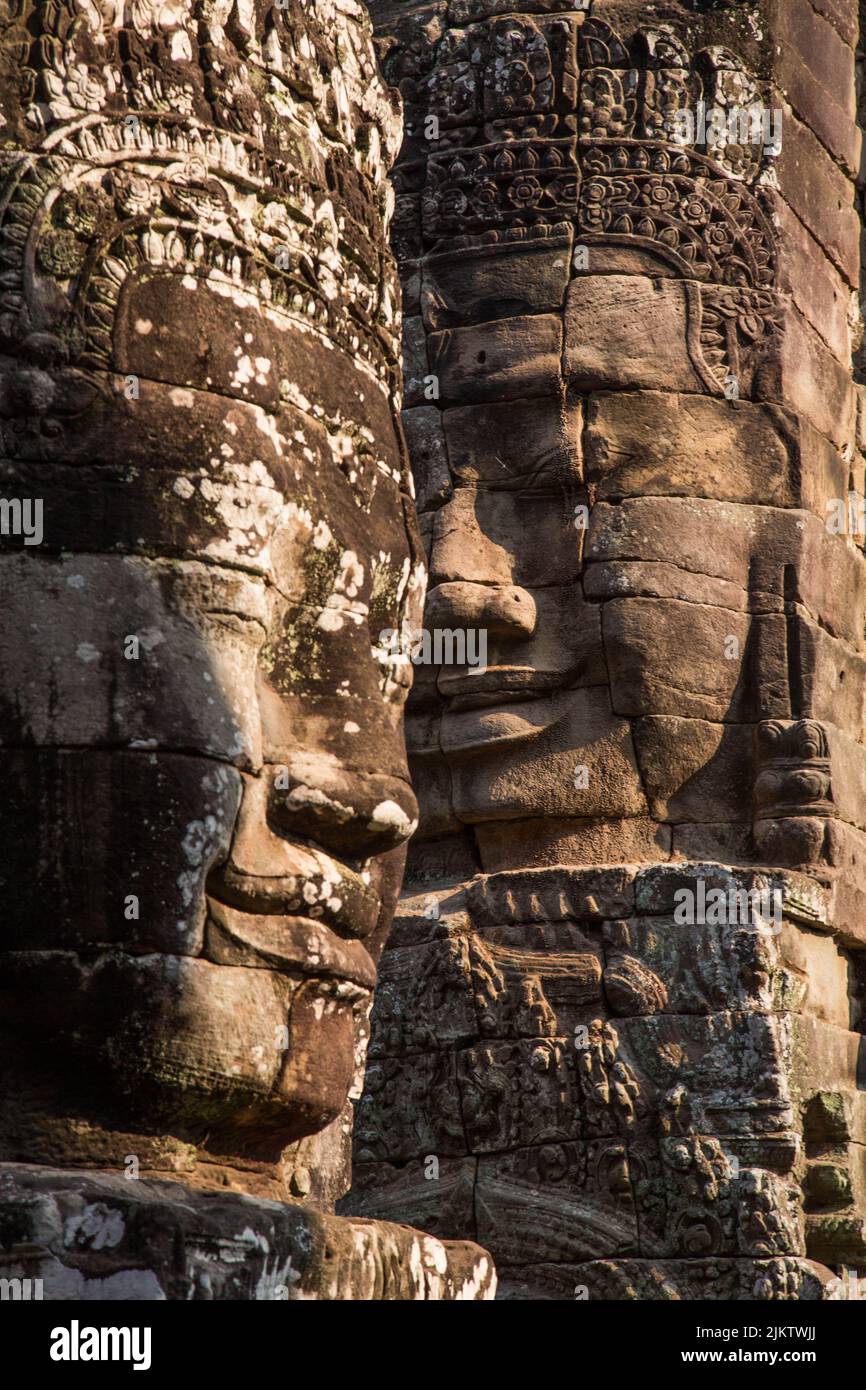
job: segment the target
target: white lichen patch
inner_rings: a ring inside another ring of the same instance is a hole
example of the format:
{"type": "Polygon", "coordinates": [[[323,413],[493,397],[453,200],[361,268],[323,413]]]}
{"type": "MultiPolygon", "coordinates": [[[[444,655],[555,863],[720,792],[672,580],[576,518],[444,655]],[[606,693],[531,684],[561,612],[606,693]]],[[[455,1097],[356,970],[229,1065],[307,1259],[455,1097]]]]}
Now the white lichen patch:
{"type": "Polygon", "coordinates": [[[373,810],[367,827],[372,830],[387,829],[393,830],[407,837],[412,834],[417,827],[417,820],[409,818],[399,805],[394,800],[386,800],[379,803],[373,810]]]}
{"type": "Polygon", "coordinates": [[[357,597],[364,581],[364,570],[354,550],[347,550],[341,554],[338,571],[331,590],[325,600],[323,608],[317,620],[317,626],[322,630],[333,633],[341,631],[347,621],[359,627],[368,617],[368,604],[357,597]]]}
{"type": "Polygon", "coordinates": [[[118,1245],[123,1238],[125,1231],[125,1222],[121,1212],[101,1202],[87,1205],[82,1212],[68,1218],[64,1225],[63,1240],[65,1247],[85,1247],[93,1250],[110,1249],[118,1245]]]}
{"type": "Polygon", "coordinates": [[[300,785],[293,788],[287,798],[287,804],[290,809],[297,810],[327,811],[329,819],[335,819],[340,823],[345,823],[350,820],[353,814],[352,808],[347,806],[328,796],[318,788],[300,785]]]}

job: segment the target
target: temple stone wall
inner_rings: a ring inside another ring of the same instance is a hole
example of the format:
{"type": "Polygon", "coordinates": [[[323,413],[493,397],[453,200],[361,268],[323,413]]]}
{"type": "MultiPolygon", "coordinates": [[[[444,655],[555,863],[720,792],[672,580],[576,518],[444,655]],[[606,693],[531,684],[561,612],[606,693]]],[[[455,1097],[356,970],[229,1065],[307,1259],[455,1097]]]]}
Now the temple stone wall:
{"type": "Polygon", "coordinates": [[[831,1298],[840,1268],[866,1266],[866,1107],[863,1066],[866,831],[864,393],[851,368],[862,338],[856,5],[840,0],[687,3],[373,0],[383,71],[406,103],[393,238],[403,285],[406,430],[430,572],[424,638],[404,633],[417,672],[407,720],[410,763],[422,819],[411,848],[405,895],[382,961],[363,1098],[356,1104],[354,1186],[344,1210],[411,1222],[442,1237],[475,1237],[493,1253],[505,1298],[831,1298]]]}

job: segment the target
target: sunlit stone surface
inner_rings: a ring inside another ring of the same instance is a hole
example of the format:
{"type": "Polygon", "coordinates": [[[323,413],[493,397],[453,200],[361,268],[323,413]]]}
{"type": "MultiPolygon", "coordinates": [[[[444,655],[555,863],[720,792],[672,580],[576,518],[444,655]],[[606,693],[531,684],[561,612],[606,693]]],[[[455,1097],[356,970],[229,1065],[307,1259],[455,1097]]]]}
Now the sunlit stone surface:
{"type": "Polygon", "coordinates": [[[404,284],[405,422],[429,562],[428,629],[485,630],[486,661],[419,666],[409,714],[410,763],[421,810],[403,902],[381,967],[364,1095],[356,1108],[353,1212],[411,1221],[444,1237],[477,1237],[493,1254],[506,1298],[824,1298],[836,1269],[866,1265],[862,1033],[866,800],[863,526],[854,534],[864,474],[851,363],[859,276],[853,3],[667,3],[456,0],[404,4],[373,0],[385,74],[402,91],[407,115],[393,236],[404,284]]]}
{"type": "Polygon", "coordinates": [[[393,201],[385,175],[399,143],[399,106],[377,74],[366,12],[355,0],[117,4],[19,2],[0,13],[3,90],[0,214],[0,463],[4,519],[0,577],[0,720],[5,784],[0,824],[3,921],[0,985],[0,1181],[6,1266],[45,1279],[46,1296],[212,1298],[483,1297],[493,1292],[492,1264],[480,1249],[327,1214],[348,1184],[349,1093],[360,1081],[371,992],[417,810],[406,769],[401,714],[412,667],[379,650],[379,631],[419,620],[424,576],[399,432],[398,298],[385,235],[393,201]]]}

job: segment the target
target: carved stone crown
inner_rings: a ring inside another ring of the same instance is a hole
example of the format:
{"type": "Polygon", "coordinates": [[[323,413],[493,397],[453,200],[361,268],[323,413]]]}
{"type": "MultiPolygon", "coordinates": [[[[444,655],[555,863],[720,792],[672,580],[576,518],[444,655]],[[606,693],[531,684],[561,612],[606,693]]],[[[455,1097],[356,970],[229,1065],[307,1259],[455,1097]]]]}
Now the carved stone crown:
{"type": "Polygon", "coordinates": [[[672,28],[642,26],[625,42],[605,22],[578,15],[500,17],[447,32],[420,70],[416,54],[398,50],[391,57],[390,75],[401,82],[414,135],[403,171],[403,189],[424,177],[420,228],[424,246],[441,250],[468,235],[493,240],[543,235],[556,224],[570,223],[585,242],[635,242],[690,279],[740,288],[765,290],[775,285],[774,235],[760,203],[748,188],[765,174],[773,155],[761,146],[706,143],[710,137],[696,117],[700,107],[759,111],[759,88],[728,51],[709,47],[691,58],[672,28]],[[684,145],[680,117],[685,110],[694,114],[695,144],[684,145]],[[425,146],[429,154],[423,174],[411,157],[425,146]]]}
{"type": "MultiPolygon", "coordinates": [[[[16,0],[0,12],[0,71],[4,85],[4,152],[0,153],[0,351],[40,371],[104,374],[118,369],[112,349],[118,302],[128,281],[166,272],[221,284],[224,295],[245,295],[278,325],[291,320],[333,342],[392,391],[400,353],[393,268],[380,254],[393,201],[384,176],[397,148],[400,125],[394,97],[378,74],[364,7],[335,0],[207,6],[171,4],[16,0]]],[[[51,430],[82,400],[81,378],[57,376],[52,387],[51,430]]],[[[20,415],[18,403],[0,398],[0,417],[20,415]]],[[[3,444],[7,457],[19,456],[19,440],[3,444]]],[[[30,414],[43,419],[47,406],[43,401],[30,414]]]]}

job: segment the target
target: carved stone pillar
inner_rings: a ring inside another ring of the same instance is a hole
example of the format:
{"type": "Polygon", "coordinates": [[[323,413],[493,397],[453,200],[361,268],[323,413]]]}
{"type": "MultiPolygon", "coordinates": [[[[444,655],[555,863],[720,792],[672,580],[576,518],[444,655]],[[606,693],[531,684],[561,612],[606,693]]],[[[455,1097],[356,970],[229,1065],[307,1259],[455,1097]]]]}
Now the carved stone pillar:
{"type": "Polygon", "coordinates": [[[3,116],[0,161],[0,730],[5,787],[0,814],[0,1189],[4,1274],[43,1278],[46,1298],[487,1297],[494,1281],[485,1252],[386,1225],[333,1217],[333,1200],[348,1187],[349,1091],[359,1080],[376,959],[392,913],[416,806],[407,780],[401,716],[407,684],[370,635],[419,613],[423,578],[394,403],[399,384],[393,265],[385,244],[392,200],[384,175],[400,141],[397,105],[377,74],[365,8],[351,0],[171,3],[13,0],[0,14],[3,116]]]}
{"type": "Polygon", "coordinates": [[[866,1110],[862,1089],[866,795],[863,526],[852,530],[863,496],[862,389],[852,381],[860,228],[853,197],[861,143],[855,120],[856,5],[795,0],[647,5],[624,0],[372,4],[385,72],[405,97],[407,138],[396,171],[395,241],[404,285],[405,419],[430,567],[426,628],[485,634],[487,659],[419,666],[408,731],[422,823],[411,848],[407,893],[382,965],[364,1097],[357,1107],[355,1189],[345,1209],[410,1220],[440,1235],[475,1235],[492,1251],[506,1297],[832,1297],[834,1269],[866,1265],[866,1110]]]}

